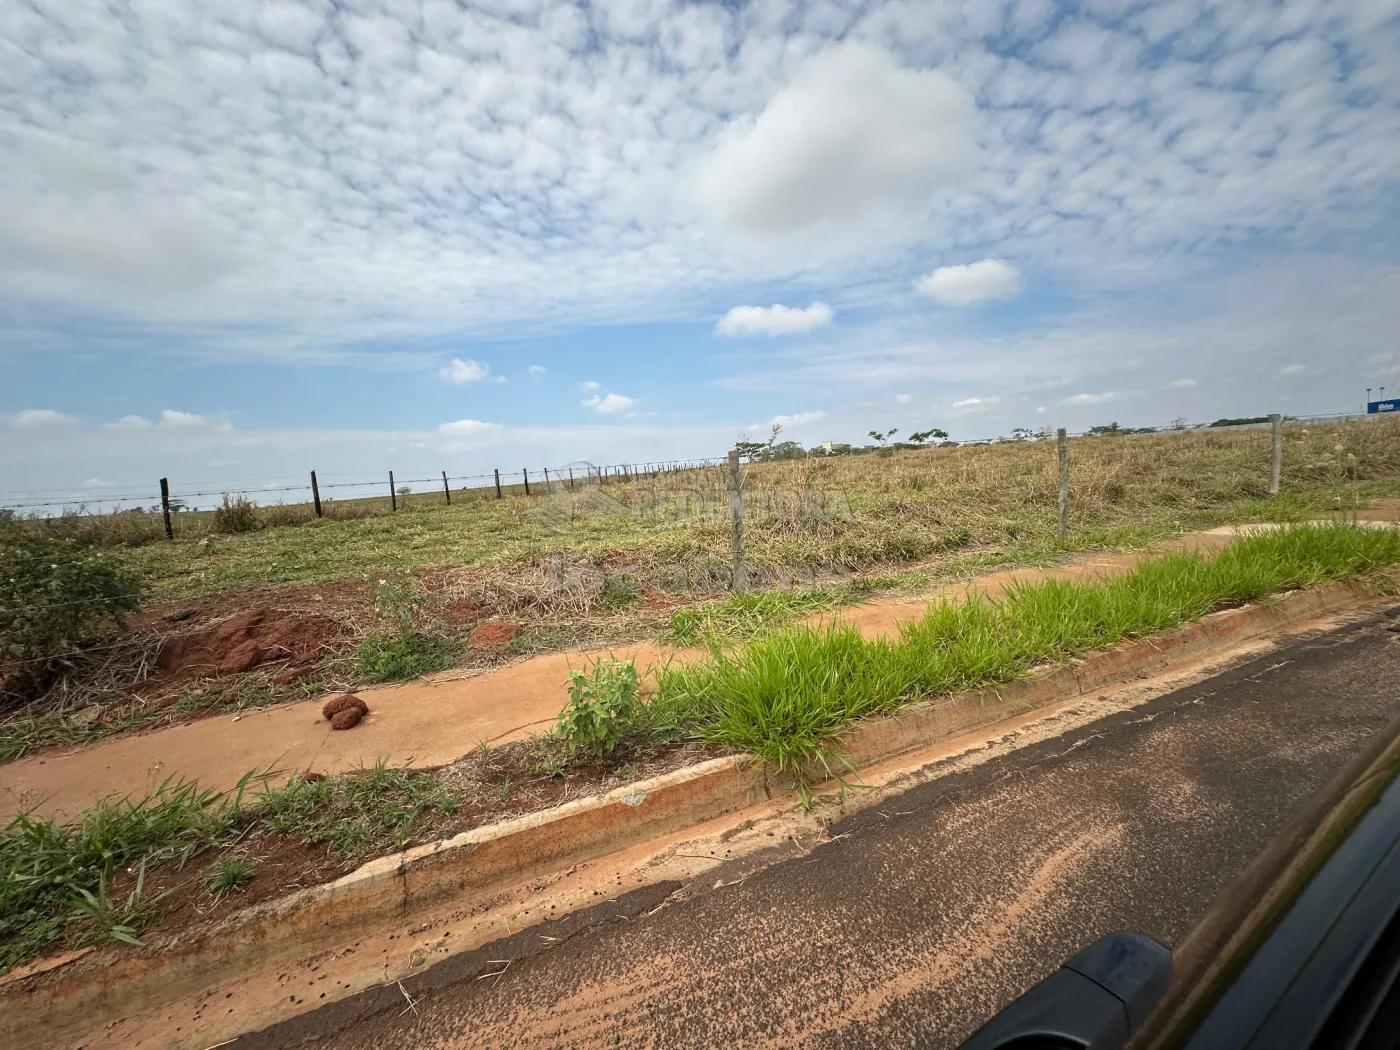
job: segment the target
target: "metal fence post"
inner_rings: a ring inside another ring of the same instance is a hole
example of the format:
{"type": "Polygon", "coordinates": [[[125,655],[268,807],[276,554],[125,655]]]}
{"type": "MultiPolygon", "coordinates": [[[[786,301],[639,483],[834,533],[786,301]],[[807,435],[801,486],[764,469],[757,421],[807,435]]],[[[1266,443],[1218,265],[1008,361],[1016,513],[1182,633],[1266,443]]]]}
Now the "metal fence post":
{"type": "Polygon", "coordinates": [[[445,470],[441,472],[442,474],[446,504],[450,506],[451,501],[450,490],[448,483],[448,479],[445,470]]]}
{"type": "Polygon", "coordinates": [[[1057,448],[1059,475],[1058,539],[1062,542],[1067,538],[1069,502],[1069,468],[1067,448],[1067,434],[1065,428],[1058,428],[1057,433],[1057,448]]]}
{"type": "Polygon", "coordinates": [[[741,593],[747,590],[746,570],[744,563],[743,528],[743,510],[739,464],[739,451],[731,450],[728,456],[728,472],[730,507],[732,527],[732,560],[733,564],[732,589],[741,593]]]}
{"type": "Polygon", "coordinates": [[[528,474],[528,468],[523,468],[522,470],[524,485],[524,495],[528,497],[530,494],[530,490],[528,474]]]}
{"type": "Polygon", "coordinates": [[[312,470],[310,475],[315,517],[319,519],[322,517],[322,508],[316,471],[312,470]]]}
{"type": "Polygon", "coordinates": [[[171,516],[168,479],[163,477],[160,481],[161,499],[165,533],[168,540],[173,540],[173,530],[171,516]]]}
{"type": "Polygon", "coordinates": [[[1272,444],[1271,471],[1269,493],[1271,497],[1277,496],[1280,490],[1283,445],[1282,436],[1282,416],[1278,412],[1270,415],[1272,427],[1272,444]]]}
{"type": "Polygon", "coordinates": [[[397,498],[395,489],[394,475],[392,469],[389,473],[389,483],[391,499],[391,511],[397,512],[397,498]]]}
{"type": "Polygon", "coordinates": [[[503,498],[502,493],[499,468],[494,469],[495,489],[496,497],[498,500],[503,498]]]}

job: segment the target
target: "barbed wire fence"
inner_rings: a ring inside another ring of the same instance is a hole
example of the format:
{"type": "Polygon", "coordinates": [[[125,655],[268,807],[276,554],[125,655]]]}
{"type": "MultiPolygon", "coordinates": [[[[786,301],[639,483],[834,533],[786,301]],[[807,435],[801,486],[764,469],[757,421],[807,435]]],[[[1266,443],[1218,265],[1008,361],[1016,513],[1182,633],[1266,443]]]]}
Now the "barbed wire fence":
{"type": "MultiPolygon", "coordinates": [[[[580,485],[604,486],[695,471],[715,470],[722,474],[728,468],[729,456],[601,465],[578,461],[564,466],[493,470],[489,473],[451,474],[445,470],[398,475],[393,471],[373,476],[351,473],[317,473],[215,481],[162,480],[150,489],[119,485],[46,490],[0,491],[0,511],[24,517],[55,517],[130,513],[163,515],[170,538],[181,513],[216,511],[225,500],[243,498],[264,507],[311,507],[315,517],[343,503],[383,502],[391,512],[397,511],[401,500],[437,495],[446,506],[455,499],[500,499],[576,490],[580,485]]],[[[920,446],[896,442],[890,448],[966,446],[1106,436],[1141,437],[1272,428],[1274,432],[1270,493],[1279,492],[1279,436],[1284,425],[1377,420],[1376,414],[1341,413],[1328,415],[1255,417],[1254,421],[1218,427],[1180,425],[1152,428],[1097,427],[1082,431],[1017,428],[1007,435],[930,442],[920,446]]],[[[803,451],[803,456],[864,455],[889,450],[884,446],[852,446],[827,443],[803,451]]],[[[759,450],[747,457],[749,462],[760,461],[765,453],[759,450]]]]}

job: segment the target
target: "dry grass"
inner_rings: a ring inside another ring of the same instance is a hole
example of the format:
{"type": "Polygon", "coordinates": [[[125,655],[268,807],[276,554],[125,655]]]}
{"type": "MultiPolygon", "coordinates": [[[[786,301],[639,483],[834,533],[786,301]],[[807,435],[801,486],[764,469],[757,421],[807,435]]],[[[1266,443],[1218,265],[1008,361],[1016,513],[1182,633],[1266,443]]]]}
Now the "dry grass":
{"type": "MultiPolygon", "coordinates": [[[[329,517],[314,522],[305,508],[261,508],[266,527],[244,535],[218,536],[200,515],[179,515],[177,541],[120,548],[114,556],[144,572],[154,598],[174,598],[260,584],[311,584],[432,566],[507,570],[510,577],[486,583],[481,596],[505,608],[544,604],[575,613],[588,606],[594,584],[580,579],[546,597],[545,565],[554,554],[568,567],[625,568],[668,590],[710,593],[725,586],[730,541],[724,471],[703,469],[605,484],[594,491],[616,503],[569,509],[564,496],[510,494],[498,501],[489,489],[455,494],[451,507],[425,494],[395,515],[378,513],[378,504],[331,504],[329,517]],[[562,507],[563,532],[551,527],[540,512],[562,507]],[[518,578],[522,566],[541,578],[526,586],[518,578]]],[[[1058,485],[1053,442],[1031,441],[808,459],[742,467],[749,515],[744,529],[748,556],[760,584],[820,585],[822,574],[863,572],[915,562],[954,566],[1053,556],[1058,485]],[[815,517],[782,512],[795,501],[834,498],[847,504],[851,514],[815,517]]],[[[1137,544],[1187,528],[1245,518],[1290,518],[1400,490],[1400,419],[1285,427],[1284,498],[1267,502],[1270,436],[1267,427],[1071,440],[1071,548],[1137,544]]],[[[51,528],[133,528],[130,522],[104,518],[52,523],[51,528]]]]}

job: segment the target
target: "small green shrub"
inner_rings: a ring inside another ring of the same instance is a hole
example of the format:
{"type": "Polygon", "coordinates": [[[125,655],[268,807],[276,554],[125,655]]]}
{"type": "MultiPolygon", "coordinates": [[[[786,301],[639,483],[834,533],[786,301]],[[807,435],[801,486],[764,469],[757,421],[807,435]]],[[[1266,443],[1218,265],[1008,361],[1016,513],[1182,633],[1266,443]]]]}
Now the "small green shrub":
{"type": "Polygon", "coordinates": [[[355,650],[359,680],[372,683],[408,680],[452,666],[456,653],[456,646],[446,638],[416,633],[387,634],[376,632],[364,637],[355,650]]]}
{"type": "MultiPolygon", "coordinates": [[[[68,542],[38,535],[18,522],[0,517],[0,685],[18,694],[13,700],[28,699],[47,683],[57,665],[77,653],[84,643],[120,621],[121,615],[139,608],[140,586],[137,578],[104,561],[101,553],[81,549],[68,542]],[[5,675],[6,663],[14,670],[7,680],[5,675]]],[[[0,709],[6,705],[0,695],[0,709]]]]}
{"type": "Polygon", "coordinates": [[[638,696],[639,681],[634,663],[630,661],[600,660],[594,664],[591,675],[579,670],[571,671],[568,677],[570,701],[558,718],[557,731],[567,743],[570,752],[597,758],[610,753],[628,736],[645,725],[648,711],[638,696]]]}
{"type": "Polygon", "coordinates": [[[604,576],[602,588],[597,601],[598,606],[604,610],[617,611],[629,608],[642,600],[642,595],[638,583],[630,577],[614,573],[610,573],[604,576]]]}
{"type": "Polygon", "coordinates": [[[231,496],[227,493],[223,495],[221,506],[215,509],[213,519],[215,531],[226,534],[233,534],[253,532],[260,528],[262,524],[257,513],[257,505],[242,494],[231,496]]]}
{"type": "Polygon", "coordinates": [[[135,885],[125,900],[114,900],[109,893],[109,883],[112,869],[110,863],[102,873],[95,891],[81,886],[77,887],[70,919],[85,928],[85,944],[100,944],[111,940],[138,946],[142,944],[137,935],[151,919],[156,906],[173,892],[174,887],[150,898],[145,892],[146,859],[142,858],[135,885]]]}
{"type": "Polygon", "coordinates": [[[375,591],[374,608],[378,629],[361,640],[355,653],[360,680],[368,682],[405,681],[452,666],[458,651],[458,644],[441,633],[440,607],[442,599],[401,581],[387,579],[379,581],[375,591]]]}
{"type": "Polygon", "coordinates": [[[230,894],[242,892],[253,879],[255,872],[253,865],[247,859],[238,857],[226,857],[218,860],[205,872],[204,883],[206,892],[217,902],[230,894]]]}

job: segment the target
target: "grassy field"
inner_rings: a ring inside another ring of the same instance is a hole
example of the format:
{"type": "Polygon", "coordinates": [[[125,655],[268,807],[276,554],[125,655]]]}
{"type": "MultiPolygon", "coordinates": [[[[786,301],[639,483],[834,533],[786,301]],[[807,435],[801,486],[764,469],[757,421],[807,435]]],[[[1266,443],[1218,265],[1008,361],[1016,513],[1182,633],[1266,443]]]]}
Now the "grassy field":
{"type": "MultiPolygon", "coordinates": [[[[705,469],[604,485],[599,491],[615,504],[566,512],[563,532],[540,520],[541,512],[568,505],[568,496],[510,494],[499,502],[488,489],[455,496],[450,508],[438,496],[413,495],[395,516],[342,505],[345,518],[313,520],[307,507],[264,508],[260,513],[270,526],[239,534],[218,534],[209,515],[178,516],[177,541],[151,540],[158,525],[138,518],[77,520],[49,527],[109,531],[117,560],[140,571],[154,600],[172,600],[257,585],[314,584],[442,565],[482,569],[542,564],[553,554],[571,563],[625,564],[650,573],[665,587],[667,572],[703,575],[706,561],[727,565],[730,539],[723,471],[705,469]]],[[[1063,549],[1055,537],[1058,484],[1054,442],[1026,441],[744,465],[743,483],[750,506],[745,528],[747,556],[758,573],[781,566],[814,574],[862,572],[933,561],[956,573],[998,564],[1047,558],[1063,549]],[[786,513],[763,493],[787,493],[786,505],[821,493],[851,512],[813,517],[786,513]]],[[[1123,437],[1091,437],[1071,440],[1071,532],[1066,547],[1133,546],[1192,527],[1252,518],[1289,520],[1400,492],[1400,419],[1285,426],[1284,495],[1267,499],[1270,436],[1267,429],[1222,429],[1123,437]]]]}

